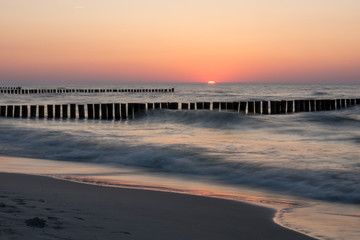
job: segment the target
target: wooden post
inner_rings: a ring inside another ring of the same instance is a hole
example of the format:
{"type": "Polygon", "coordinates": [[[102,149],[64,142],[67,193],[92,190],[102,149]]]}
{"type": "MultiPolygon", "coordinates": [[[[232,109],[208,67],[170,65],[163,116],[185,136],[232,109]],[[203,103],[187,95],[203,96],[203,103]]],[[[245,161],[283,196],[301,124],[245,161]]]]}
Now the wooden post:
{"type": "Polygon", "coordinates": [[[287,113],[293,113],[294,111],[294,101],[293,100],[289,100],[288,102],[287,100],[287,113]]]}
{"type": "Polygon", "coordinates": [[[121,119],[120,110],[120,104],[119,103],[115,103],[114,105],[115,119],[116,120],[120,120],[121,119]]]}
{"type": "Polygon", "coordinates": [[[155,109],[160,109],[161,104],[157,102],[158,103],[153,104],[155,105],[155,109]]]}
{"type": "Polygon", "coordinates": [[[221,102],[220,105],[221,111],[226,111],[227,110],[226,106],[226,102],[221,102]]]}
{"type": "Polygon", "coordinates": [[[107,119],[109,120],[113,120],[113,104],[111,103],[106,104],[107,106],[107,119]]]}
{"type": "Polygon", "coordinates": [[[360,104],[360,99],[356,99],[356,104],[360,104]]]}
{"type": "Polygon", "coordinates": [[[161,108],[164,109],[168,109],[168,102],[162,102],[161,104],[161,108]]]}
{"type": "Polygon", "coordinates": [[[38,106],[39,108],[39,118],[44,118],[45,117],[45,113],[43,112],[45,112],[45,108],[44,105],[40,105],[38,106]]]}
{"type": "Polygon", "coordinates": [[[351,105],[350,100],[351,99],[346,99],[346,106],[349,107],[351,105]]]}
{"type": "Polygon", "coordinates": [[[94,104],[94,117],[95,119],[99,119],[100,117],[100,104],[94,104]]]}
{"type": "Polygon", "coordinates": [[[178,110],[178,104],[179,106],[178,102],[173,102],[169,104],[169,108],[173,110],[178,110]]]}
{"type": "Polygon", "coordinates": [[[57,119],[61,117],[61,105],[55,105],[55,118],[57,119]]]}
{"type": "Polygon", "coordinates": [[[190,103],[190,110],[195,110],[195,103],[190,103]]]}
{"type": "Polygon", "coordinates": [[[203,102],[197,102],[196,105],[197,110],[200,110],[204,109],[204,105],[203,102]]]}
{"type": "Polygon", "coordinates": [[[336,99],[336,109],[338,110],[342,108],[341,104],[341,100],[340,99],[336,99]]]}
{"type": "Polygon", "coordinates": [[[272,101],[270,102],[271,108],[271,114],[279,114],[281,109],[281,102],[279,101],[272,101]]]}
{"type": "Polygon", "coordinates": [[[62,118],[64,119],[68,118],[68,105],[67,104],[63,104],[62,107],[62,118]]]}
{"type": "Polygon", "coordinates": [[[255,113],[260,114],[261,114],[261,101],[255,101],[255,113]]]}
{"type": "Polygon", "coordinates": [[[322,111],[323,110],[322,107],[322,101],[320,100],[315,100],[316,111],[322,111]]]}
{"type": "Polygon", "coordinates": [[[101,104],[101,119],[104,120],[108,119],[107,114],[107,105],[105,104],[101,104]]]}
{"type": "Polygon", "coordinates": [[[80,119],[84,119],[85,117],[84,105],[80,104],[82,105],[78,105],[79,120],[80,119]]]}
{"type": "Polygon", "coordinates": [[[53,105],[47,105],[47,117],[49,118],[53,118],[54,117],[53,114],[53,105]]]}
{"type": "Polygon", "coordinates": [[[126,104],[122,103],[121,105],[120,103],[121,109],[121,119],[126,119],[127,117],[126,104]]]}
{"type": "Polygon", "coordinates": [[[323,110],[328,110],[326,111],[331,110],[330,100],[326,99],[325,99],[323,100],[322,101],[322,102],[323,107],[324,105],[323,110]]]}
{"type": "Polygon", "coordinates": [[[315,100],[310,100],[310,109],[311,113],[312,111],[316,111],[316,107],[315,100]]]}
{"type": "Polygon", "coordinates": [[[154,103],[148,103],[148,110],[155,108],[154,107],[154,103]]]}
{"type": "Polygon", "coordinates": [[[330,102],[330,108],[331,110],[335,110],[336,108],[336,100],[329,100],[330,102]]]}
{"type": "Polygon", "coordinates": [[[30,108],[30,117],[32,118],[36,118],[36,114],[37,106],[35,105],[31,105],[30,108]]]}
{"type": "Polygon", "coordinates": [[[184,110],[188,110],[189,104],[187,103],[182,103],[181,105],[181,109],[184,110]]]}
{"type": "Polygon", "coordinates": [[[341,99],[341,104],[342,108],[345,108],[346,106],[346,100],[345,99],[341,99]]]}
{"type": "Polygon", "coordinates": [[[15,118],[19,118],[20,116],[20,106],[19,105],[15,105],[14,108],[14,116],[15,118]]]}
{"type": "Polygon", "coordinates": [[[210,102],[204,102],[204,109],[209,110],[210,110],[210,102]]]}
{"type": "Polygon", "coordinates": [[[233,109],[234,111],[239,112],[239,107],[240,103],[238,102],[233,102],[233,109]]]}
{"type": "Polygon", "coordinates": [[[22,105],[22,118],[27,118],[28,116],[28,106],[26,105],[22,105]]]}
{"type": "Polygon", "coordinates": [[[240,106],[239,111],[245,113],[246,113],[247,103],[248,102],[242,102],[244,101],[240,102],[240,106]]]}
{"type": "Polygon", "coordinates": [[[76,104],[70,104],[70,117],[71,119],[75,119],[76,117],[76,104]]]}
{"type": "Polygon", "coordinates": [[[310,105],[310,100],[304,100],[304,111],[306,112],[310,112],[310,108],[311,110],[310,105]]]}
{"type": "Polygon", "coordinates": [[[218,102],[213,102],[213,110],[218,109],[219,109],[220,105],[220,103],[218,102]]]}
{"type": "Polygon", "coordinates": [[[233,102],[226,102],[226,109],[229,110],[233,110],[233,102]]]}
{"type": "Polygon", "coordinates": [[[355,105],[356,103],[356,99],[350,99],[350,101],[351,105],[355,105]]]}
{"type": "Polygon", "coordinates": [[[295,112],[301,112],[301,100],[295,100],[295,112]]]}
{"type": "Polygon", "coordinates": [[[8,105],[7,108],[7,117],[13,117],[13,111],[14,113],[13,106],[12,105],[8,105]]]}
{"type": "Polygon", "coordinates": [[[132,103],[128,103],[128,110],[127,115],[130,120],[131,117],[131,120],[134,116],[133,114],[134,112],[134,104],[132,103]]]}
{"type": "Polygon", "coordinates": [[[249,101],[248,104],[248,114],[254,114],[255,113],[254,102],[253,101],[249,101]]]}
{"type": "Polygon", "coordinates": [[[94,119],[94,104],[88,104],[88,119],[94,119]]]}
{"type": "Polygon", "coordinates": [[[262,109],[262,113],[265,114],[269,114],[269,102],[267,101],[262,101],[262,106],[263,104],[262,109]]]}

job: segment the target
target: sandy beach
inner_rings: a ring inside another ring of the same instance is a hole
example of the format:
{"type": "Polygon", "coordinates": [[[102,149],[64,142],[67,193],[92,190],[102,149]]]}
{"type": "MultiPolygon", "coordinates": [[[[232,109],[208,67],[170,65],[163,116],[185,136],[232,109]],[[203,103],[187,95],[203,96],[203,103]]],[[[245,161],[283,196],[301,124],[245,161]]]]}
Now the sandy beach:
{"type": "Polygon", "coordinates": [[[296,232],[283,228],[272,221],[275,211],[270,209],[244,203],[227,200],[173,193],[104,187],[77,183],[38,176],[4,173],[0,173],[0,239],[7,239],[147,239],[313,239],[296,232]]]}

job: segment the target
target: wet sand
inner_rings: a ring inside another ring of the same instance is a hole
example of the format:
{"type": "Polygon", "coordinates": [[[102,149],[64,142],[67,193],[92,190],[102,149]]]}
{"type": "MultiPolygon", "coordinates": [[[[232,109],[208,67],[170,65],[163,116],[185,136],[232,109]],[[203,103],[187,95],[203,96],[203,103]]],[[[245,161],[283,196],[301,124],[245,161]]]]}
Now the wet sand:
{"type": "Polygon", "coordinates": [[[282,227],[273,222],[275,210],[235,201],[190,195],[155,191],[115,188],[90,185],[54,179],[47,177],[6,173],[0,173],[0,239],[87,239],[202,239],[314,239],[282,227]]]}

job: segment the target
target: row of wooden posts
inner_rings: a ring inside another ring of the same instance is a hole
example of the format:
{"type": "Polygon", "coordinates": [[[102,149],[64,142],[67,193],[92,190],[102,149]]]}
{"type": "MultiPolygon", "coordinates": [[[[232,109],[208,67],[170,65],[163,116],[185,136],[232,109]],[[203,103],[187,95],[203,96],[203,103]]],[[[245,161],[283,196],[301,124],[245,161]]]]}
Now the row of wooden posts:
{"type": "Polygon", "coordinates": [[[61,89],[63,88],[55,89],[22,89],[18,87],[17,88],[15,87],[11,88],[1,87],[0,89],[0,93],[5,94],[45,94],[58,93],[56,94],[63,93],[125,93],[154,92],[162,92],[167,93],[174,92],[174,88],[158,89],[61,89]]]}
{"type": "Polygon", "coordinates": [[[250,101],[244,102],[207,102],[185,103],[171,102],[149,103],[117,103],[95,104],[83,104],[29,105],[4,105],[0,106],[0,117],[31,118],[37,118],[76,119],[95,119],[118,120],[122,119],[133,118],[139,114],[154,109],[190,110],[236,111],[246,114],[285,114],[299,112],[307,112],[320,111],[337,110],[343,108],[349,107],[356,104],[360,104],[360,99],[338,99],[334,100],[323,99],[319,100],[300,100],[278,101],[250,101]]]}

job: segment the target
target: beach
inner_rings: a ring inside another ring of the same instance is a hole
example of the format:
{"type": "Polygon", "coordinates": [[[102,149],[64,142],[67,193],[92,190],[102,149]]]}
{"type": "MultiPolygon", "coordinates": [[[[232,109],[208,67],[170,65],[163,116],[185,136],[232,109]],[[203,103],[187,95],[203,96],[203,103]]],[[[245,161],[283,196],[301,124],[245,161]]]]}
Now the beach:
{"type": "Polygon", "coordinates": [[[7,239],[148,239],[313,239],[299,233],[283,228],[273,222],[275,210],[236,201],[174,193],[132,189],[104,187],[59,180],[47,177],[20,174],[0,173],[0,239],[7,239]]]}

